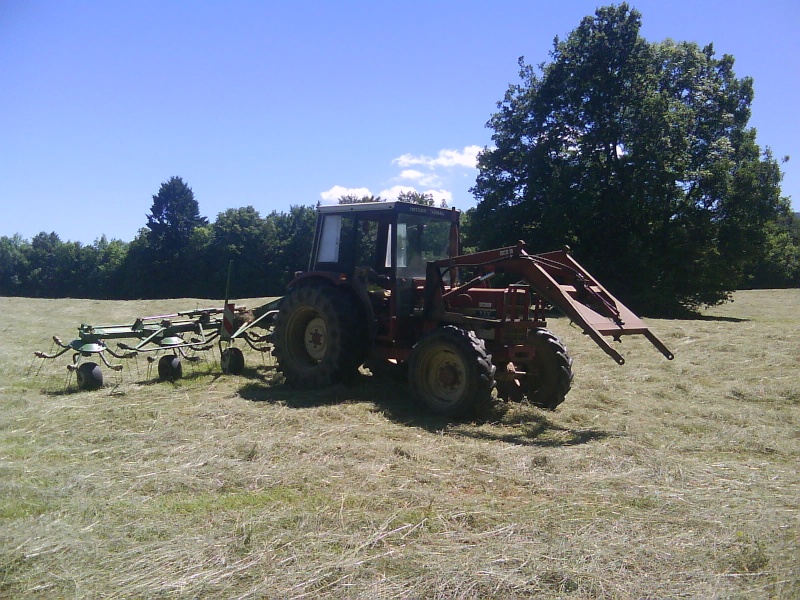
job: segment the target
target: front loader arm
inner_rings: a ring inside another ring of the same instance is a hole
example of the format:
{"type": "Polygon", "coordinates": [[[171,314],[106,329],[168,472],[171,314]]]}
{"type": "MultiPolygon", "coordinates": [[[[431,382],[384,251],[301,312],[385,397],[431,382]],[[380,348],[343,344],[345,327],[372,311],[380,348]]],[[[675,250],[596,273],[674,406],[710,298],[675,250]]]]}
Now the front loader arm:
{"type": "Polygon", "coordinates": [[[446,259],[434,263],[439,268],[473,267],[490,272],[511,274],[527,281],[533,289],[551,304],[559,309],[574,322],[605,352],[620,364],[624,364],[624,358],[603,336],[609,336],[618,341],[622,335],[644,335],[667,359],[672,360],[675,356],[648,328],[644,322],[627,307],[612,295],[565,250],[533,255],[526,253],[523,241],[514,246],[446,259]]]}

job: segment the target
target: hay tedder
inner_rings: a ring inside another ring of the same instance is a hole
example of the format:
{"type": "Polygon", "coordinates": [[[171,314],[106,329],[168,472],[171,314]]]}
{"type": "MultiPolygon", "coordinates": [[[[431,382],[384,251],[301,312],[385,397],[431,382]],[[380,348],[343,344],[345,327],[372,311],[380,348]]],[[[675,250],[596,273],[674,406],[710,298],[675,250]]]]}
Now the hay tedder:
{"type": "Polygon", "coordinates": [[[121,361],[145,355],[150,365],[158,360],[157,368],[159,380],[173,381],[183,376],[182,360],[193,362],[201,360],[202,353],[212,350],[217,344],[220,352],[220,365],[223,372],[238,375],[243,371],[245,364],[243,351],[234,345],[239,339],[258,352],[269,352],[270,346],[271,321],[275,317],[278,300],[268,303],[252,311],[226,301],[221,308],[202,308],[161,315],[135,318],[130,325],[99,325],[81,324],[78,328],[78,337],[66,344],[58,336],[53,337],[54,351],[48,352],[35,351],[36,358],[54,359],[72,351],[72,362],[67,367],[70,373],[75,372],[78,387],[83,390],[99,389],[103,384],[103,373],[98,361],[113,371],[123,370],[121,361]],[[254,328],[263,329],[258,334],[254,328]]]}
{"type": "Polygon", "coordinates": [[[524,243],[465,255],[461,250],[458,211],[401,202],[380,202],[319,207],[315,238],[307,272],[297,272],[284,297],[249,312],[226,302],[224,308],[204,309],[135,320],[131,326],[79,327],[79,338],[67,345],[54,337],[60,350],[54,354],[36,353],[43,358],[52,358],[73,350],[72,371],[76,371],[79,387],[90,390],[103,384],[99,364],[83,360],[97,354],[105,365],[116,370],[105,355],[121,360],[143,353],[162,354],[157,366],[160,379],[175,379],[181,375],[180,359],[210,348],[219,340],[223,371],[240,374],[244,365],[243,353],[231,344],[239,338],[260,352],[271,351],[287,383],[298,388],[316,388],[353,380],[363,366],[376,375],[389,373],[406,377],[412,395],[435,413],[458,417],[496,396],[505,401],[524,401],[552,411],[563,401],[573,382],[572,360],[563,342],[547,328],[546,313],[552,307],[562,312],[619,365],[626,361],[606,337],[620,342],[622,336],[643,335],[670,361],[674,355],[638,316],[612,295],[572,257],[568,249],[530,255],[524,243]],[[108,340],[131,339],[111,350],[108,340]],[[250,330],[256,326],[267,331],[257,335],[250,330]]]}

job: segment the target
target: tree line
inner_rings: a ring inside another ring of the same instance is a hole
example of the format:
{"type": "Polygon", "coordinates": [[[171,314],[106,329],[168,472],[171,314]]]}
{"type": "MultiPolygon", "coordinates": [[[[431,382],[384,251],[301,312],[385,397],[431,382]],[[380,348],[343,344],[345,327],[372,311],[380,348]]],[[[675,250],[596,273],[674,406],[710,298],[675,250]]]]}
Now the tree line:
{"type": "MultiPolygon", "coordinates": [[[[0,237],[0,295],[30,297],[116,299],[166,298],[184,297],[221,298],[226,290],[228,271],[231,264],[231,297],[252,297],[282,295],[288,282],[296,271],[307,267],[317,211],[311,206],[291,206],[288,212],[272,212],[263,218],[253,206],[229,209],[219,214],[213,223],[202,217],[192,189],[179,177],[173,177],[160,187],[144,226],[131,243],[103,237],[89,245],[63,240],[54,232],[41,232],[28,242],[18,235],[0,237]]],[[[736,287],[800,287],[800,213],[783,213],[767,225],[765,249],[744,272],[736,287]]],[[[467,251],[477,250],[483,235],[478,226],[478,209],[471,209],[462,215],[463,248],[467,251]]],[[[433,198],[425,193],[405,192],[398,199],[433,206],[433,198]]],[[[347,195],[339,199],[341,204],[382,201],[380,197],[359,197],[347,195]]],[[[514,243],[509,237],[499,243],[514,243]]]]}
{"type": "Polygon", "coordinates": [[[295,271],[306,268],[312,243],[316,212],[313,206],[291,206],[288,212],[274,212],[262,217],[253,206],[229,209],[219,214],[213,224],[201,216],[192,189],[179,177],[173,177],[162,185],[153,202],[146,226],[141,229],[133,241],[109,240],[104,236],[89,245],[61,240],[56,233],[40,233],[29,241],[17,236],[0,238],[0,294],[7,296],[96,298],[104,299],[174,298],[178,297],[223,298],[226,288],[229,262],[233,260],[231,278],[231,297],[251,297],[280,295],[295,271]]]}
{"type": "MultiPolygon", "coordinates": [[[[316,207],[292,205],[288,212],[272,212],[263,218],[253,206],[229,209],[218,214],[213,224],[203,217],[193,191],[182,178],[176,176],[163,183],[153,200],[147,222],[131,243],[102,237],[90,245],[61,240],[57,233],[41,232],[28,242],[18,235],[0,237],[0,295],[55,298],[128,299],[193,297],[200,298],[221,298],[225,295],[230,270],[230,296],[239,298],[282,295],[293,274],[308,267],[316,219],[316,207]]],[[[429,205],[435,204],[432,195],[413,192],[402,192],[398,200],[429,205]]],[[[345,195],[338,200],[341,204],[382,201],[381,197],[345,195]]]]}
{"type": "MultiPolygon", "coordinates": [[[[716,56],[713,46],[668,40],[653,44],[640,37],[641,13],[624,4],[599,8],[563,40],[555,39],[549,61],[535,67],[520,59],[520,83],[511,85],[486,126],[493,130],[493,145],[478,156],[478,176],[472,190],[478,205],[462,215],[465,250],[491,249],[526,240],[534,253],[569,246],[582,264],[621,299],[643,314],[673,314],[727,301],[735,288],[800,287],[800,217],[781,194],[782,169],[770,149],[757,146],[755,130],[748,125],[754,92],[752,78],[735,76],[733,56],[716,56]]],[[[252,206],[225,210],[211,223],[201,215],[191,188],[179,177],[172,177],[156,193],[146,225],[130,243],[102,238],[90,245],[62,241],[56,233],[40,233],[28,242],[17,236],[0,238],[0,295],[102,298],[222,297],[225,290],[229,261],[233,261],[231,298],[282,294],[294,272],[307,267],[316,218],[314,207],[298,206],[262,217],[252,206]]],[[[402,194],[401,200],[433,205],[431,196],[414,192],[402,194]]],[[[339,203],[377,201],[381,198],[344,196],[339,203]]]]}

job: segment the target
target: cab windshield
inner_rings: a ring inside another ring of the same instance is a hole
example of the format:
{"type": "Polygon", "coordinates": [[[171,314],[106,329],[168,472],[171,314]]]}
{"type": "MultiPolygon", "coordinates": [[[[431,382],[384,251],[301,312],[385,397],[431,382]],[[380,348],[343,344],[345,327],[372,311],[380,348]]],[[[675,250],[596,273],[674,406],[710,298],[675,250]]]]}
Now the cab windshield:
{"type": "Polygon", "coordinates": [[[396,239],[397,247],[397,277],[426,277],[426,262],[448,258],[450,224],[448,221],[431,219],[415,215],[399,214],[398,218],[396,239]]]}

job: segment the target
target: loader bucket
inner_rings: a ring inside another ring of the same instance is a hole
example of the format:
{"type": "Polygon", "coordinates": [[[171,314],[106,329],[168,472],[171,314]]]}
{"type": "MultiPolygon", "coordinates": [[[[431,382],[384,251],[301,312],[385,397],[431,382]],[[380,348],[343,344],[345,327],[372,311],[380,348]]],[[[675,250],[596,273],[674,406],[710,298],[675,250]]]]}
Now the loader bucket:
{"type": "MultiPolygon", "coordinates": [[[[610,293],[565,250],[532,255],[526,252],[525,243],[521,241],[517,245],[460,256],[429,263],[429,268],[440,275],[434,281],[442,281],[440,269],[475,268],[484,273],[505,273],[524,279],[541,297],[560,310],[582,329],[605,352],[620,364],[624,364],[624,358],[605,338],[610,337],[618,341],[625,335],[644,335],[667,359],[672,360],[675,356],[649,329],[645,323],[627,307],[610,293]]],[[[447,293],[441,297],[453,294],[483,279],[479,277],[447,293]]]]}
{"type": "Polygon", "coordinates": [[[620,364],[624,364],[624,358],[608,342],[604,336],[609,336],[618,341],[622,335],[644,335],[667,359],[672,360],[674,355],[637,315],[611,294],[565,250],[533,255],[528,254],[520,247],[519,260],[529,263],[525,275],[535,289],[549,302],[561,310],[602,348],[610,356],[620,364]]]}

